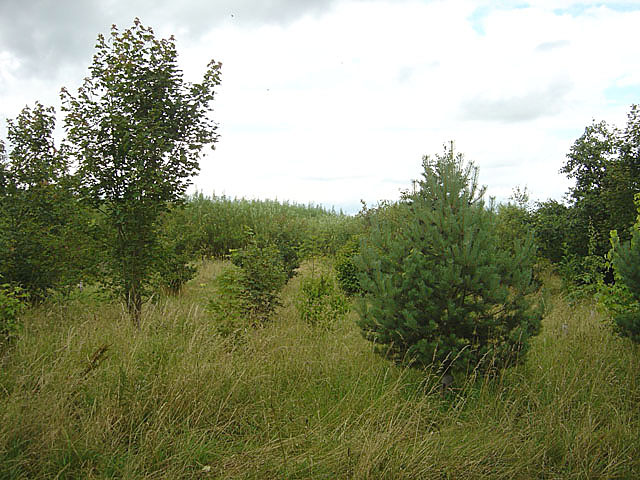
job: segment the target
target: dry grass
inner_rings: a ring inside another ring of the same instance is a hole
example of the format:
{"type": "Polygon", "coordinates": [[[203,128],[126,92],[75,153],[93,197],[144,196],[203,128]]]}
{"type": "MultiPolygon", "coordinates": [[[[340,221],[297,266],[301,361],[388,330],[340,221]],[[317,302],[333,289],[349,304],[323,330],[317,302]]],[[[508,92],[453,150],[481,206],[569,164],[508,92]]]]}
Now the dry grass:
{"type": "Polygon", "coordinates": [[[312,328],[299,320],[291,302],[299,281],[295,278],[284,290],[284,306],[271,323],[232,340],[216,336],[205,307],[213,291],[210,280],[221,270],[220,262],[205,263],[180,298],[159,299],[144,311],[141,331],[135,331],[121,307],[81,296],[64,304],[48,305],[27,314],[23,336],[0,361],[0,479],[41,478],[222,478],[235,479],[306,478],[407,479],[426,478],[638,478],[640,474],[640,362],[637,348],[613,335],[601,316],[588,305],[571,307],[557,295],[525,365],[504,372],[497,378],[470,379],[442,397],[435,374],[397,368],[374,354],[355,326],[353,314],[333,332],[312,328]]]}

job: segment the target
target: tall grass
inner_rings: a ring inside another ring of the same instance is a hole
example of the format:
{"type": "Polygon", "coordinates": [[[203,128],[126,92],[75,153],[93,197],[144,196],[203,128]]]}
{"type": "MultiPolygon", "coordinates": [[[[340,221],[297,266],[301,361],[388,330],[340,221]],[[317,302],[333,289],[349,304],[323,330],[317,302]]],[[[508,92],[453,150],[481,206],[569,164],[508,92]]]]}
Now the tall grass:
{"type": "Polygon", "coordinates": [[[63,304],[51,303],[29,311],[21,337],[0,360],[0,478],[226,478],[230,479],[309,478],[408,479],[429,478],[637,478],[640,474],[640,362],[637,348],[612,334],[605,320],[589,304],[571,306],[556,294],[540,335],[535,341],[525,364],[491,378],[457,379],[451,390],[441,393],[436,372],[401,369],[375,355],[354,324],[353,314],[332,331],[313,328],[300,320],[293,304],[301,276],[293,278],[283,292],[284,305],[272,322],[229,340],[216,336],[205,306],[213,292],[212,279],[221,270],[222,262],[206,262],[179,298],[159,298],[144,309],[141,330],[136,332],[120,305],[100,303],[87,294],[63,304]]]}

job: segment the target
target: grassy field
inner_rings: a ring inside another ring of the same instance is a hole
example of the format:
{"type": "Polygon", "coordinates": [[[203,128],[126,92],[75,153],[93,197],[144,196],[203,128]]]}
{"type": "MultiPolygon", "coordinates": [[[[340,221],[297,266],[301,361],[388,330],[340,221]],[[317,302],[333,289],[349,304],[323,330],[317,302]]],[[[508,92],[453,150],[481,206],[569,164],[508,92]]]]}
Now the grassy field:
{"type": "Polygon", "coordinates": [[[205,306],[213,294],[212,278],[221,270],[221,262],[207,262],[179,298],[160,298],[144,310],[141,331],[136,331],[120,305],[98,301],[85,291],[62,303],[50,303],[27,313],[22,338],[0,358],[0,479],[85,478],[356,479],[501,479],[608,478],[631,479],[640,477],[640,357],[638,348],[612,334],[602,316],[589,304],[569,305],[549,280],[549,312],[525,364],[493,378],[458,379],[453,389],[442,396],[436,373],[399,369],[373,353],[371,345],[360,336],[353,312],[332,331],[311,327],[299,320],[292,302],[301,277],[294,277],[283,293],[284,304],[271,323],[226,340],[217,335],[205,306]]]}

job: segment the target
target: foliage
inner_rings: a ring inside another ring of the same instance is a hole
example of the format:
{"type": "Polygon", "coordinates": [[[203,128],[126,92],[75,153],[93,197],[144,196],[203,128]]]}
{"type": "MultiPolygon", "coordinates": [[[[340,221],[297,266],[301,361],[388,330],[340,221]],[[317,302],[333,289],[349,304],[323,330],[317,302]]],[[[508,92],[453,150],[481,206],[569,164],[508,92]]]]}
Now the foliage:
{"type": "Polygon", "coordinates": [[[347,299],[338,289],[332,277],[327,274],[322,273],[317,276],[309,276],[302,279],[300,285],[300,289],[296,301],[296,307],[302,320],[311,325],[330,329],[349,312],[349,303],[347,299]]]}
{"type": "Polygon", "coordinates": [[[629,337],[634,343],[640,343],[640,303],[634,296],[630,290],[623,282],[618,273],[614,273],[615,282],[611,284],[600,283],[597,292],[596,297],[599,303],[611,316],[614,322],[617,332],[622,336],[629,337]]]}
{"type": "Polygon", "coordinates": [[[217,295],[210,300],[209,309],[213,314],[219,331],[224,334],[232,334],[245,326],[266,321],[280,303],[279,292],[287,281],[287,277],[280,253],[275,245],[260,245],[255,240],[244,248],[236,250],[231,253],[232,265],[216,278],[217,295]]]}
{"type": "Polygon", "coordinates": [[[350,239],[363,232],[363,226],[360,218],[334,213],[336,212],[328,212],[328,214],[314,220],[309,226],[309,231],[317,236],[318,244],[319,254],[326,256],[335,256],[350,239]]]}
{"type": "Polygon", "coordinates": [[[158,258],[155,267],[155,283],[163,290],[171,294],[176,294],[180,292],[186,282],[194,278],[197,271],[196,267],[190,263],[190,259],[182,252],[175,250],[175,245],[170,244],[160,248],[162,253],[158,258]]]}
{"type": "Polygon", "coordinates": [[[415,194],[406,194],[391,216],[384,216],[379,220],[373,217],[371,231],[364,241],[358,263],[361,284],[366,296],[360,304],[360,325],[365,335],[393,359],[421,366],[441,363],[446,370],[454,362],[454,369],[474,368],[487,354],[497,366],[514,359],[526,350],[529,338],[538,332],[541,315],[539,309],[533,308],[528,296],[534,289],[532,270],[535,253],[530,235],[523,241],[517,240],[512,249],[503,249],[497,236],[495,213],[485,207],[483,199],[484,190],[477,186],[477,169],[470,163],[465,165],[462,154],[454,155],[452,147],[433,159],[427,156],[423,161],[423,177],[415,194]]]}
{"type": "Polygon", "coordinates": [[[621,334],[629,337],[636,343],[640,343],[640,194],[637,194],[636,201],[638,215],[636,222],[633,226],[631,238],[629,242],[621,242],[615,230],[611,232],[611,242],[612,248],[609,254],[609,258],[615,274],[615,285],[609,292],[607,305],[614,314],[614,319],[621,334]]]}
{"type": "Polygon", "coordinates": [[[566,254],[577,250],[576,246],[569,247],[569,243],[572,236],[570,209],[565,204],[551,199],[543,202],[537,202],[531,215],[531,220],[539,256],[548,260],[555,264],[560,263],[566,254]]]}
{"type": "Polygon", "coordinates": [[[280,252],[277,247],[271,244],[262,245],[253,240],[247,247],[231,252],[231,262],[242,270],[241,283],[248,307],[247,312],[251,318],[261,321],[267,319],[276,307],[280,305],[279,292],[286,283],[287,279],[287,273],[280,252]]]}
{"type": "Polygon", "coordinates": [[[317,206],[267,200],[234,199],[224,196],[205,197],[201,192],[185,198],[184,208],[174,208],[165,216],[161,236],[178,248],[183,258],[192,260],[209,257],[226,257],[231,251],[242,249],[255,242],[261,245],[274,245],[278,250],[288,278],[294,277],[302,259],[310,256],[333,255],[360,227],[359,219],[336,213],[317,206]]]}
{"type": "Polygon", "coordinates": [[[28,293],[20,287],[12,286],[9,284],[0,284],[0,345],[9,341],[17,335],[20,329],[19,316],[26,306],[26,302],[28,299],[28,293]]]}
{"type": "Polygon", "coordinates": [[[628,308],[617,314],[614,320],[621,335],[629,337],[636,344],[640,343],[640,303],[637,302],[630,304],[628,308]]]}
{"type": "Polygon", "coordinates": [[[361,294],[362,290],[358,276],[358,271],[354,260],[360,249],[360,237],[354,236],[348,240],[338,252],[336,256],[335,267],[337,281],[340,288],[346,295],[352,296],[361,294]]]}
{"type": "Polygon", "coordinates": [[[569,294],[574,299],[584,297],[590,297],[597,293],[605,279],[605,273],[608,269],[607,261],[605,256],[601,256],[596,253],[597,247],[596,233],[593,226],[591,224],[588,229],[589,233],[587,250],[587,254],[583,256],[573,253],[566,243],[562,247],[564,255],[558,265],[558,270],[562,277],[565,287],[569,294]]]}
{"type": "Polygon", "coordinates": [[[251,241],[264,245],[271,245],[276,248],[281,260],[283,268],[287,278],[292,278],[300,264],[300,258],[299,253],[301,242],[302,232],[289,223],[296,220],[285,216],[277,217],[272,219],[272,223],[276,228],[272,229],[256,234],[256,238],[251,241]]]}
{"type": "Polygon", "coordinates": [[[0,258],[0,276],[7,282],[19,284],[29,292],[32,300],[41,300],[46,296],[48,289],[63,288],[76,284],[91,264],[94,251],[86,227],[89,212],[79,205],[73,193],[73,179],[69,171],[64,147],[56,148],[53,136],[55,125],[55,110],[36,103],[34,108],[25,107],[15,120],[8,120],[8,149],[0,142],[1,179],[0,184],[0,250],[4,253],[0,258]]]}
{"type": "Polygon", "coordinates": [[[156,40],[152,28],[145,28],[136,18],[133,27],[121,33],[113,25],[109,41],[99,35],[90,72],[75,97],[64,88],[62,94],[66,128],[72,154],[77,159],[81,193],[88,203],[104,212],[109,230],[104,238],[109,249],[109,261],[107,265],[113,285],[126,300],[129,311],[138,324],[144,294],[157,257],[163,253],[158,247],[159,220],[170,204],[181,199],[191,178],[199,169],[199,157],[204,146],[217,140],[216,126],[208,116],[215,86],[220,83],[220,64],[210,61],[201,84],[186,83],[178,66],[174,38],[156,40]]]}
{"type": "Polygon", "coordinates": [[[190,252],[190,242],[193,232],[179,220],[184,217],[175,214],[175,210],[182,210],[182,205],[178,204],[164,215],[162,228],[159,233],[158,243],[161,254],[157,256],[155,267],[154,284],[162,290],[175,295],[180,292],[186,282],[194,278],[197,270],[192,264],[193,256],[190,252]]]}
{"type": "Polygon", "coordinates": [[[225,337],[237,337],[251,325],[250,315],[252,311],[252,307],[249,301],[248,293],[246,289],[246,279],[245,274],[240,267],[233,265],[228,265],[215,279],[215,296],[211,298],[207,306],[208,311],[212,314],[215,329],[217,333],[225,337]]]}
{"type": "Polygon", "coordinates": [[[590,236],[594,235],[595,255],[604,257],[609,249],[609,232],[616,229],[623,240],[629,240],[628,230],[635,220],[634,194],[640,192],[640,110],[637,105],[632,105],[628,114],[627,125],[623,130],[610,126],[605,122],[594,123],[586,128],[584,133],[574,144],[561,171],[575,181],[575,186],[570,189],[571,212],[572,220],[571,230],[574,241],[569,242],[572,252],[580,256],[586,256],[590,236]]]}
{"type": "Polygon", "coordinates": [[[496,209],[496,233],[501,242],[500,249],[513,251],[518,242],[525,242],[532,233],[532,213],[528,205],[529,199],[529,194],[526,188],[522,189],[516,187],[514,190],[509,202],[499,204],[496,209]]]}
{"type": "Polygon", "coordinates": [[[224,196],[206,196],[201,193],[197,193],[186,198],[184,210],[173,210],[170,215],[169,224],[175,224],[184,234],[188,254],[192,256],[224,258],[232,250],[242,248],[250,243],[254,237],[259,237],[261,241],[276,244],[281,252],[287,266],[288,276],[292,275],[300,260],[305,254],[304,248],[313,242],[319,254],[328,255],[334,254],[359,227],[357,219],[330,211],[316,205],[303,205],[272,200],[253,200],[232,198],[224,196]]]}
{"type": "Polygon", "coordinates": [[[568,205],[552,200],[538,203],[533,214],[533,225],[540,256],[550,260],[556,264],[572,296],[592,295],[600,289],[601,282],[611,285],[614,280],[614,273],[605,258],[609,249],[609,231],[616,230],[623,242],[630,239],[630,227],[634,219],[633,195],[640,191],[640,155],[640,111],[637,105],[632,105],[628,114],[627,125],[621,129],[603,122],[594,123],[586,128],[584,134],[576,140],[567,156],[567,161],[560,171],[576,182],[567,195],[568,205]]]}

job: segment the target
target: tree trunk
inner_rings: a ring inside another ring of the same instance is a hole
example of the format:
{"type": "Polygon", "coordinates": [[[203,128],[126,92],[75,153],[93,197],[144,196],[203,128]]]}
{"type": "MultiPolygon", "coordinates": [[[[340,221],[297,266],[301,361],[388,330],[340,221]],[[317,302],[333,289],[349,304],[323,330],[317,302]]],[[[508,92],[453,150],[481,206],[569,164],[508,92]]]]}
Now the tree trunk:
{"type": "Polygon", "coordinates": [[[127,295],[127,304],[128,312],[132,319],[137,329],[140,329],[140,321],[142,305],[142,297],[140,287],[141,286],[139,281],[134,281],[130,286],[127,295]]]}

